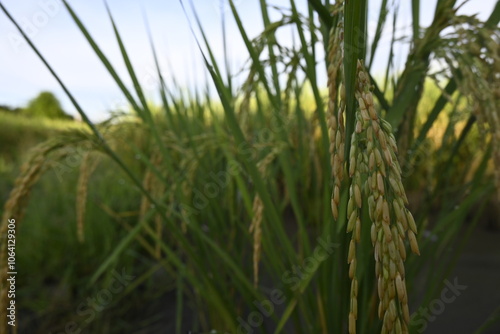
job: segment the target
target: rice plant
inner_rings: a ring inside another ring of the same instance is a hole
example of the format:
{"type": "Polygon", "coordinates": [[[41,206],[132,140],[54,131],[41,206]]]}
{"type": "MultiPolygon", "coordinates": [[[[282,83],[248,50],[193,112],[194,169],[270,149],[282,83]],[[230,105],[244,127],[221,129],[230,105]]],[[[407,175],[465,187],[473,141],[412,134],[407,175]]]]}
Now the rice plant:
{"type": "MultiPolygon", "coordinates": [[[[115,69],[115,61],[105,55],[69,3],[63,0],[65,8],[130,104],[130,112],[94,125],[57,73],[23,31],[2,3],[0,7],[65,91],[86,124],[86,129],[73,129],[39,146],[25,165],[3,209],[1,232],[4,237],[8,219],[14,217],[20,224],[30,191],[48,166],[64,159],[67,148],[85,144],[86,152],[80,166],[75,207],[78,242],[88,245],[94,242],[86,222],[86,197],[94,185],[90,180],[96,165],[108,159],[126,176],[137,200],[134,212],[126,217],[106,206],[106,213],[121,223],[124,233],[87,280],[90,285],[109,277],[129,247],[136,246],[155,266],[137,268],[143,281],[152,280],[157,267],[163,268],[175,284],[170,288],[176,295],[176,332],[213,330],[217,333],[418,333],[410,313],[437,295],[454,262],[445,251],[450,245],[466,241],[470,227],[461,235],[468,212],[500,190],[498,171],[487,168],[490,160],[499,163],[500,149],[499,97],[499,2],[486,22],[456,13],[461,5],[452,0],[438,0],[432,23],[424,29],[419,23],[420,1],[412,1],[412,33],[409,53],[403,72],[397,72],[390,52],[385,79],[374,78],[369,71],[382,34],[388,33],[385,25],[391,12],[396,23],[397,9],[383,0],[373,41],[367,37],[368,1],[308,1],[308,13],[299,13],[295,0],[280,11],[281,19],[271,22],[269,12],[274,8],[264,0],[259,1],[264,29],[260,35],[250,40],[242,16],[232,0],[227,3],[249,56],[244,84],[236,88],[226,59],[219,63],[212,53],[215,47],[205,33],[194,6],[181,2],[185,11],[195,12],[191,27],[203,37],[197,41],[208,74],[220,100],[214,101],[209,90],[175,95],[176,85],[163,78],[153,40],[151,46],[158,75],[159,112],[147,101],[112,13],[108,8],[110,21],[133,87],[127,87],[115,69]],[[465,122],[449,117],[431,168],[414,160],[424,147],[440,115],[465,117],[465,122]],[[457,158],[477,127],[483,131],[479,138],[486,149],[477,151],[479,163],[456,163],[457,158]],[[432,107],[421,115],[418,111],[428,80],[436,82],[441,93],[432,107]],[[432,174],[421,189],[427,198],[417,207],[406,193],[424,173],[432,174]],[[294,46],[284,47],[277,32],[288,29],[297,37],[294,46]],[[457,184],[449,175],[462,175],[469,172],[469,181],[457,184]],[[319,84],[318,71],[325,71],[329,80],[326,88],[319,84]],[[195,313],[188,329],[182,320],[187,310],[195,313]],[[424,282],[424,298],[414,298],[418,293],[417,279],[424,282]],[[436,244],[423,237],[425,229],[439,238],[436,244]],[[437,205],[440,209],[438,219],[431,225],[429,219],[437,205]],[[324,65],[317,52],[317,46],[325,50],[324,65]],[[468,100],[467,107],[457,108],[462,100],[468,100]],[[488,181],[495,174],[496,184],[488,181]]],[[[6,307],[5,237],[0,258],[2,265],[2,308],[6,307]]],[[[98,323],[89,325],[92,332],[120,332],[121,328],[100,328],[98,323]]],[[[11,330],[2,318],[2,333],[11,330]]],[[[393,29],[391,50],[396,39],[393,29]]]]}

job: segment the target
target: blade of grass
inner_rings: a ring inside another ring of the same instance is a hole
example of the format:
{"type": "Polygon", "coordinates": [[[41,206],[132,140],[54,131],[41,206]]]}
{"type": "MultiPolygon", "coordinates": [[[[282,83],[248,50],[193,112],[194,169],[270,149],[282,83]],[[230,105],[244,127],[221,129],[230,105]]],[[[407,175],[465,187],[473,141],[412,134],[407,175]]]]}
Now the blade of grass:
{"type": "MultiPolygon", "coordinates": [[[[31,41],[24,33],[15,20],[11,16],[4,6],[0,3],[1,8],[7,16],[13,23],[25,39],[59,83],[74,105],[84,120],[91,128],[95,134],[100,140],[100,142],[104,149],[117,164],[123,169],[136,185],[154,206],[163,219],[167,221],[165,214],[160,208],[158,204],[148,191],[144,189],[142,183],[130,170],[109,146],[107,145],[102,136],[92,122],[88,118],[84,111],[80,107],[76,100],[60,79],[52,68],[31,41]]],[[[147,229],[147,225],[139,224],[131,230],[125,239],[116,247],[111,255],[105,260],[94,274],[91,280],[92,283],[96,281],[99,276],[109,267],[124,250],[127,245],[133,240],[135,236],[143,227],[147,229]]],[[[187,242],[178,229],[175,226],[171,231],[175,234],[184,247],[187,252],[193,254],[191,246],[187,242]]],[[[164,250],[174,256],[174,254],[166,246],[164,250]]],[[[183,265],[179,261],[178,266],[183,265]]],[[[196,281],[191,282],[196,285],[196,281]]]]}
{"type": "MultiPolygon", "coordinates": [[[[449,102],[447,96],[452,96],[455,91],[457,87],[457,82],[453,77],[445,87],[444,91],[438,99],[435,104],[433,108],[429,114],[426,121],[422,127],[416,140],[414,144],[412,151],[418,150],[419,145],[421,145],[426,137],[429,130],[431,129],[440,113],[444,110],[445,105],[449,102]]],[[[461,78],[456,78],[459,80],[461,78]]]]}
{"type": "Polygon", "coordinates": [[[226,12],[223,8],[224,0],[220,0],[221,12],[221,20],[223,44],[224,64],[225,64],[226,76],[227,84],[229,91],[233,94],[231,69],[229,61],[228,50],[227,36],[226,21],[226,12]]]}
{"type": "Polygon", "coordinates": [[[141,181],[137,177],[126,165],[110,147],[102,135],[81,107],[69,90],[56,73],[52,67],[31,40],[24,32],[18,24],[13,18],[1,2],[0,7],[4,13],[17,29],[35,53],[59,84],[70,100],[83,120],[90,128],[104,150],[125,172],[135,184],[152,203],[157,203],[144,188],[141,181]]]}
{"type": "Polygon", "coordinates": [[[179,134],[180,129],[181,128],[177,127],[174,121],[171,108],[167,98],[166,91],[167,90],[166,85],[159,62],[155,45],[153,39],[150,27],[149,22],[145,13],[144,14],[144,19],[147,33],[155,65],[156,72],[158,76],[159,84],[159,91],[166,117],[171,125],[172,130],[179,134]]]}
{"type": "MultiPolygon", "coordinates": [[[[301,44],[301,51],[306,63],[307,69],[305,73],[311,85],[316,104],[316,110],[321,130],[322,138],[322,144],[325,152],[328,152],[329,144],[329,139],[328,130],[326,122],[326,117],[324,109],[324,104],[317,84],[316,71],[316,61],[313,53],[308,52],[306,37],[305,39],[304,29],[300,20],[298,11],[294,0],[291,0],[290,3],[292,11],[292,15],[297,19],[295,20],[301,44]]],[[[324,187],[323,197],[325,208],[328,207],[330,202],[329,195],[330,190],[326,187],[324,187]]],[[[329,159],[323,159],[323,167],[326,172],[331,169],[329,159]]],[[[329,220],[330,214],[329,210],[325,210],[323,220],[326,224],[329,220]]]]}
{"type": "Polygon", "coordinates": [[[66,0],[62,0],[64,5],[77,25],[79,29],[83,34],[102,63],[111,75],[125,96],[127,100],[142,119],[144,116],[144,111],[139,106],[130,92],[125,85],[108,59],[102,51],[71,7],[66,0]]]}
{"type": "Polygon", "coordinates": [[[366,49],[366,32],[367,10],[367,0],[360,0],[358,1],[347,1],[345,7],[344,49],[344,61],[345,87],[346,93],[346,107],[345,158],[344,160],[347,161],[347,171],[349,168],[349,154],[351,135],[354,130],[356,101],[354,92],[355,90],[355,83],[357,72],[357,61],[365,59],[366,49]]]}
{"type": "Polygon", "coordinates": [[[321,0],[308,0],[309,5],[315,10],[319,17],[323,25],[325,25],[327,31],[329,31],[330,30],[332,26],[332,22],[330,13],[326,6],[322,5],[320,1],[321,0]]]}
{"type": "MultiPolygon", "coordinates": [[[[324,262],[324,260],[312,269],[314,270],[308,270],[308,276],[302,279],[298,288],[294,296],[291,301],[289,301],[287,306],[281,317],[279,322],[274,332],[274,334],[280,333],[297,305],[299,297],[304,294],[304,293],[315,276],[317,272],[324,262]]],[[[321,238],[323,241],[325,238],[325,236],[328,237],[329,233],[321,238]]],[[[315,248],[322,247],[323,246],[318,246],[315,248]]]]}
{"type": "Polygon", "coordinates": [[[253,65],[256,66],[257,71],[259,74],[259,79],[263,85],[265,90],[267,93],[269,100],[273,106],[274,110],[276,113],[280,111],[280,105],[279,100],[276,95],[272,92],[268,83],[265,71],[259,59],[259,55],[255,48],[252,44],[244,28],[240,17],[234,4],[233,0],[229,0],[230,7],[238,28],[238,30],[250,55],[253,65]]]}
{"type": "MultiPolygon", "coordinates": [[[[164,158],[164,162],[168,170],[172,172],[173,171],[173,167],[171,163],[171,158],[169,153],[166,149],[165,145],[158,131],[158,127],[154,123],[151,112],[149,108],[141,86],[135,72],[123,42],[111,13],[109,6],[105,3],[109,18],[112,24],[116,39],[118,43],[122,57],[125,63],[126,67],[142,106],[141,112],[153,135],[164,158]]],[[[118,81],[116,82],[120,85],[118,81]]]]}
{"type": "MultiPolygon", "coordinates": [[[[405,69],[398,82],[398,87],[396,87],[393,106],[390,111],[386,116],[386,120],[390,123],[394,129],[399,128],[404,117],[409,118],[412,125],[416,111],[416,107],[423,91],[423,87],[429,66],[431,53],[432,55],[432,44],[439,40],[440,36],[442,30],[448,27],[448,17],[457,0],[447,0],[445,1],[438,1],[433,21],[425,33],[421,40],[413,44],[413,47],[409,54],[406,62],[405,69]]],[[[400,130],[398,134],[403,133],[400,130]]]]}
{"type": "Polygon", "coordinates": [[[415,41],[419,40],[420,36],[420,0],[412,0],[412,17],[413,37],[413,41],[415,44],[415,41]]]}
{"type": "Polygon", "coordinates": [[[500,21],[500,1],[497,1],[497,2],[492,12],[489,17],[485,23],[485,26],[491,28],[495,28],[493,27],[497,26],[500,21]]]}
{"type": "MultiPolygon", "coordinates": [[[[289,261],[294,262],[295,253],[281,223],[281,220],[269,194],[265,187],[263,180],[255,164],[248,155],[243,153],[252,149],[250,145],[246,140],[236,118],[233,107],[230,102],[229,92],[223,84],[221,80],[206,57],[197,39],[196,40],[206,66],[213,80],[220,97],[226,117],[226,119],[239,149],[238,155],[244,163],[255,185],[255,187],[264,204],[265,212],[269,218],[275,234],[279,239],[285,251],[289,261]]],[[[230,2],[235,17],[238,17],[235,11],[234,4],[230,2]]],[[[180,0],[181,5],[187,16],[183,2],[180,0]]],[[[242,29],[241,22],[238,18],[240,30],[242,29]]],[[[190,25],[191,31],[194,33],[192,26],[190,25]]],[[[249,43],[248,39],[245,36],[245,40],[249,43]]]]}
{"type": "MultiPolygon", "coordinates": [[[[374,58],[383,29],[386,21],[387,15],[389,11],[387,7],[388,0],[382,0],[381,7],[380,6],[379,16],[377,21],[377,25],[372,43],[371,42],[370,58],[368,66],[367,65],[368,70],[370,70],[373,63],[374,58]]],[[[372,82],[374,82],[373,79],[372,82]]]]}
{"type": "MultiPolygon", "coordinates": [[[[211,65],[219,78],[223,78],[219,67],[214,55],[211,47],[204,30],[202,26],[201,21],[199,17],[192,1],[193,0],[190,0],[190,6],[192,10],[194,17],[202,37],[204,44],[207,49],[208,54],[211,61],[211,65]]],[[[193,32],[193,36],[197,36],[193,32]]],[[[229,93],[231,93],[231,90],[229,90],[229,93]]],[[[182,5],[182,0],[181,3],[182,5]]]]}
{"type": "MultiPolygon", "coordinates": [[[[393,65],[394,53],[394,48],[396,40],[396,33],[397,21],[399,10],[399,2],[398,4],[394,10],[392,21],[392,31],[391,42],[387,62],[384,81],[384,92],[387,92],[389,85],[390,79],[389,74],[390,76],[390,71],[393,65]]],[[[396,85],[393,85],[392,89],[395,89],[396,85]]]]}
{"type": "MultiPolygon", "coordinates": [[[[281,89],[279,79],[279,75],[277,67],[277,59],[276,55],[274,51],[274,47],[276,43],[276,39],[274,29],[271,29],[267,35],[267,44],[272,75],[276,97],[278,105],[282,105],[281,98],[281,89]]],[[[260,5],[264,26],[266,30],[271,26],[266,0],[260,0],[260,5]]]]}

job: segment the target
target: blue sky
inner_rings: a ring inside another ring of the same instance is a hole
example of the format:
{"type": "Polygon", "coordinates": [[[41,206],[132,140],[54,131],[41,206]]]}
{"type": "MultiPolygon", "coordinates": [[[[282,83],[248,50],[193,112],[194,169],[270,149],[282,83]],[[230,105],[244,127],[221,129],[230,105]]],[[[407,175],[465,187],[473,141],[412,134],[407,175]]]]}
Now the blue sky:
{"type": "MultiPolygon", "coordinates": [[[[125,100],[108,73],[99,61],[59,0],[0,0],[23,27],[76,97],[90,117],[96,121],[106,119],[107,111],[125,106],[125,100]]],[[[198,49],[197,49],[186,18],[178,0],[107,0],[139,77],[149,97],[154,99],[156,86],[154,64],[149,45],[142,13],[147,14],[165,77],[170,78],[174,76],[182,86],[190,87],[195,82],[204,82],[205,74],[198,49]]],[[[55,93],[69,113],[75,114],[75,110],[54,79],[33,52],[20,38],[13,25],[0,12],[0,104],[22,106],[44,89],[55,93]]],[[[69,0],[72,6],[123,78],[128,77],[102,0],[89,0],[85,1],[69,0]]],[[[222,59],[221,11],[220,0],[192,0],[215,50],[217,58],[222,59]]],[[[229,51],[233,72],[240,70],[248,56],[226,5],[222,7],[227,12],[229,51]]],[[[234,0],[250,36],[255,37],[263,27],[258,0],[234,0]]],[[[495,4],[496,0],[472,0],[460,12],[465,13],[479,13],[479,18],[486,19],[495,4]]],[[[401,0],[401,19],[398,28],[403,35],[409,29],[410,1],[401,0]]],[[[426,12],[432,12],[437,0],[422,0],[421,17],[424,27],[433,19],[426,12]]],[[[389,40],[384,38],[381,42],[380,52],[374,64],[375,71],[382,69],[384,56],[389,40]]],[[[377,19],[380,0],[370,0],[369,23],[372,28],[377,19]]],[[[406,48],[402,47],[395,59],[403,66],[406,55],[406,48]]],[[[289,0],[267,0],[272,5],[288,7],[289,0]]],[[[307,0],[296,0],[300,10],[305,11],[307,0]]],[[[273,12],[274,19],[279,18],[278,12],[273,12]]]]}

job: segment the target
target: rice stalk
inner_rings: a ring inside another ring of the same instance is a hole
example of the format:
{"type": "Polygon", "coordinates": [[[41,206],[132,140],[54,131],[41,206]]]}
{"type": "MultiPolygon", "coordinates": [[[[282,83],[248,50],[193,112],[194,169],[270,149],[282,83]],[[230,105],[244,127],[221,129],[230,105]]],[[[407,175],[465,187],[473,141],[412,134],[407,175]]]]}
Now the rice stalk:
{"type": "MultiPolygon", "coordinates": [[[[500,166],[500,118],[498,108],[500,104],[500,31],[498,27],[490,29],[473,17],[455,18],[456,31],[448,37],[442,48],[442,54],[438,51],[441,56],[447,61],[455,76],[459,70],[464,79],[458,82],[458,89],[464,96],[468,96],[473,115],[477,118],[481,133],[490,133],[493,150],[492,158],[495,166],[500,166]],[[457,63],[468,65],[455,68],[457,63]],[[463,50],[461,53],[456,50],[463,50]]],[[[500,201],[500,169],[495,168],[493,172],[497,191],[497,200],[500,201]]]]}
{"type": "MultiPolygon", "coordinates": [[[[259,280],[259,266],[262,250],[262,228],[263,212],[264,206],[260,197],[257,193],[254,197],[252,209],[253,213],[252,221],[248,231],[253,235],[253,270],[254,274],[253,283],[255,288],[257,288],[259,280]]],[[[267,167],[269,166],[276,156],[280,151],[280,146],[277,146],[262,159],[257,165],[259,172],[265,176],[267,167]]]]}
{"type": "MultiPolygon", "coordinates": [[[[153,198],[159,198],[163,195],[164,187],[164,183],[160,181],[151,168],[147,168],[142,182],[143,186],[146,190],[150,192],[153,198]]],[[[151,207],[151,202],[145,195],[141,199],[139,214],[139,221],[142,221],[151,207]]],[[[163,232],[163,224],[162,219],[160,215],[156,214],[154,218],[155,227],[155,231],[157,235],[158,239],[161,240],[163,232]]],[[[151,156],[150,160],[153,167],[157,169],[161,169],[162,163],[162,158],[161,154],[156,150],[151,156]]],[[[161,259],[161,247],[160,240],[155,246],[155,255],[157,259],[161,259]]]]}
{"type": "MultiPolygon", "coordinates": [[[[24,163],[21,167],[21,171],[15,182],[14,187],[10,194],[8,199],[5,204],[0,227],[0,263],[7,264],[7,248],[6,243],[7,237],[8,223],[9,219],[15,219],[17,229],[24,215],[24,211],[26,207],[31,190],[46,169],[49,161],[48,157],[51,152],[61,146],[58,142],[48,141],[36,147],[31,153],[29,160],[24,163]]],[[[6,282],[8,269],[7,265],[3,265],[0,274],[1,283],[0,284],[0,307],[4,310],[8,307],[7,288],[6,282]]],[[[7,317],[2,317],[0,324],[3,333],[7,333],[7,317]]]]}
{"type": "Polygon", "coordinates": [[[84,243],[84,228],[86,205],[87,201],[88,187],[89,180],[93,172],[97,166],[99,161],[97,158],[92,157],[91,152],[86,152],[81,163],[79,176],[77,184],[76,201],[77,230],[77,238],[80,243],[84,243]]]}
{"type": "MultiPolygon", "coordinates": [[[[151,207],[151,203],[149,199],[145,196],[142,196],[141,201],[139,212],[139,221],[142,221],[145,216],[150,208],[151,207]]],[[[154,175],[150,168],[148,168],[145,173],[143,179],[142,184],[144,188],[145,189],[149,192],[151,192],[153,181],[154,175]]]]}

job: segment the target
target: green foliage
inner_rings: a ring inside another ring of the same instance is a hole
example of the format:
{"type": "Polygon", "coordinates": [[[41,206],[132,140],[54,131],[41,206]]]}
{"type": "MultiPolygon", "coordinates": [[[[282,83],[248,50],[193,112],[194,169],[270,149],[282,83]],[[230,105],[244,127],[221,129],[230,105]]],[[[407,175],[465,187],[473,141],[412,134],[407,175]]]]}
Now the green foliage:
{"type": "MultiPolygon", "coordinates": [[[[97,285],[106,285],[113,268],[126,264],[141,276],[118,300],[129,296],[144,303],[144,291],[153,291],[159,287],[155,274],[161,267],[169,284],[159,284],[176,296],[175,332],[200,331],[236,332],[253,312],[262,312],[262,302],[273,301],[272,312],[251,330],[266,333],[345,333],[349,308],[349,267],[346,262],[350,237],[345,232],[346,219],[334,222],[331,211],[331,172],[324,88],[317,82],[318,44],[328,50],[328,32],[344,19],[342,8],[336,5],[333,16],[320,0],[310,0],[309,16],[297,12],[295,1],[290,0],[290,11],[271,23],[268,4],[263,0],[260,4],[265,31],[254,39],[249,38],[242,17],[233,1],[229,1],[232,15],[249,54],[250,64],[244,86],[235,89],[227,59],[218,63],[199,19],[191,24],[201,31],[200,50],[221,102],[213,102],[207,89],[176,96],[176,82],[165,81],[157,61],[161,114],[148,105],[119,31],[119,24],[109,17],[129,78],[122,78],[66,0],[64,4],[74,21],[132,106],[134,114],[93,125],[74,97],[27,37],[29,43],[64,89],[90,130],[74,129],[57,138],[63,144],[46,162],[49,171],[34,195],[41,199],[41,190],[58,193],[60,206],[42,200],[31,203],[20,236],[48,245],[53,233],[58,241],[55,247],[42,247],[39,253],[24,249],[20,259],[44,277],[65,269],[65,276],[56,282],[73,286],[77,292],[69,297],[71,305],[65,319],[71,319],[78,304],[97,285]],[[77,245],[70,190],[76,182],[77,173],[75,148],[84,143],[87,151],[108,158],[91,179],[84,245],[77,245]],[[260,241],[259,283],[254,282],[255,235],[248,232],[251,224],[260,214],[262,219],[260,241]],[[296,30],[299,39],[289,50],[280,45],[276,31],[291,26],[296,30]],[[52,167],[67,164],[71,165],[57,192],[52,167]],[[182,320],[189,309],[195,314],[187,326],[182,320]],[[123,83],[133,81],[136,97],[123,83]],[[41,219],[54,213],[49,225],[41,219]],[[333,245],[322,259],[325,244],[333,245]],[[76,257],[70,266],[67,250],[76,257]],[[322,20],[319,29],[315,18],[316,12],[322,20]],[[48,266],[43,266],[43,259],[50,259],[48,266]],[[258,211],[258,199],[264,208],[258,211]]],[[[439,1],[434,21],[425,32],[419,25],[419,2],[413,2],[413,38],[405,72],[396,74],[390,54],[384,87],[373,86],[376,102],[397,130],[405,187],[425,193],[425,200],[413,205],[419,232],[426,230],[440,241],[435,243],[419,234],[421,257],[409,255],[405,265],[411,303],[427,303],[436,297],[454,262],[452,245],[466,240],[465,217],[474,204],[485,200],[494,191],[486,168],[492,152],[491,137],[481,136],[470,108],[462,107],[463,98],[471,98],[463,88],[454,95],[464,78],[456,74],[461,62],[449,61],[464,39],[439,35],[444,31],[460,31],[461,19],[454,14],[454,1],[439,1]],[[442,74],[446,77],[446,87],[425,89],[426,80],[442,74]],[[437,75],[428,67],[433,57],[448,61],[437,75]],[[416,298],[416,281],[422,281],[423,299],[416,298]]],[[[376,315],[377,292],[367,210],[362,207],[362,232],[358,258],[359,308],[358,333],[380,333],[381,322],[376,315]]],[[[346,19],[351,53],[363,56],[367,45],[354,45],[366,31],[366,2],[350,1],[346,19]]],[[[130,320],[109,308],[88,326],[93,333],[122,333],[130,320]]],[[[346,59],[349,111],[359,107],[353,93],[356,59],[346,59]]],[[[27,289],[23,304],[29,311],[42,312],[48,297],[38,299],[37,303],[26,302],[36,291],[27,289]]],[[[387,17],[386,8],[381,8],[380,21],[369,54],[373,59],[387,17]]],[[[348,188],[342,189],[339,217],[346,216],[348,188]]],[[[495,34],[472,19],[468,21],[488,37],[495,34]]],[[[496,9],[488,23],[496,27],[500,14],[496,9]]],[[[346,118],[348,131],[354,131],[353,116],[346,118]]],[[[22,281],[22,287],[45,284],[22,281]]],[[[11,18],[1,2],[0,7],[11,18]]]]}
{"type": "Polygon", "coordinates": [[[73,118],[65,113],[56,97],[50,92],[41,92],[37,97],[31,100],[26,108],[23,112],[27,115],[31,117],[43,118],[56,119],[71,119],[73,118]]]}

